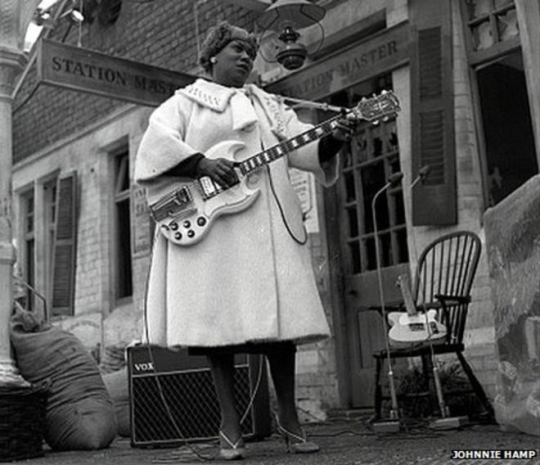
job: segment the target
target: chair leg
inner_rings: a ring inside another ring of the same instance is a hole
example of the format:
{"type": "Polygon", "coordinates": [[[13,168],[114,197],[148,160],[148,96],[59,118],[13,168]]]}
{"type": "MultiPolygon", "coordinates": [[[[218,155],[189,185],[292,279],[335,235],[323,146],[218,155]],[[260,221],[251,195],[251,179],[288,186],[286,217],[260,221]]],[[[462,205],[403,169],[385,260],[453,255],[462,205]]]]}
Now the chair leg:
{"type": "Polygon", "coordinates": [[[455,352],[461,364],[462,368],[467,376],[475,393],[483,405],[486,411],[490,418],[494,418],[495,416],[493,408],[482,386],[476,377],[471,367],[461,352],[455,352]]]}
{"type": "Polygon", "coordinates": [[[438,405],[436,388],[433,371],[433,361],[430,355],[423,355],[421,358],[422,362],[423,372],[426,384],[426,389],[429,394],[429,398],[430,402],[431,412],[435,412],[438,405]]]}
{"type": "Polygon", "coordinates": [[[375,413],[372,418],[372,422],[380,419],[382,414],[382,397],[381,374],[384,361],[382,357],[377,357],[376,360],[375,381],[374,390],[374,401],[375,413]]]}

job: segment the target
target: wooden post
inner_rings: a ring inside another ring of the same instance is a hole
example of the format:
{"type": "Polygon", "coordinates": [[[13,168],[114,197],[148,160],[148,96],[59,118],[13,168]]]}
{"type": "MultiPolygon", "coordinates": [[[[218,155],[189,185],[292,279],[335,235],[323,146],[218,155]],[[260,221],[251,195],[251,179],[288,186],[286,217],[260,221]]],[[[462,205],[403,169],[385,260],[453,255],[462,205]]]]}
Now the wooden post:
{"type": "Polygon", "coordinates": [[[24,54],[0,47],[0,297],[0,385],[10,384],[23,385],[28,383],[19,376],[10,352],[10,341],[9,326],[13,305],[13,266],[15,259],[15,253],[12,241],[13,237],[12,224],[12,156],[12,97],[13,85],[17,74],[21,71],[24,64],[24,54]]]}
{"type": "Polygon", "coordinates": [[[13,237],[12,186],[12,109],[13,99],[12,95],[16,78],[23,68],[26,61],[22,48],[26,29],[39,0],[32,0],[28,2],[20,0],[2,0],[0,7],[0,385],[28,386],[30,384],[20,376],[13,360],[10,348],[10,319],[13,307],[13,266],[15,259],[15,253],[12,241],[13,237]]]}

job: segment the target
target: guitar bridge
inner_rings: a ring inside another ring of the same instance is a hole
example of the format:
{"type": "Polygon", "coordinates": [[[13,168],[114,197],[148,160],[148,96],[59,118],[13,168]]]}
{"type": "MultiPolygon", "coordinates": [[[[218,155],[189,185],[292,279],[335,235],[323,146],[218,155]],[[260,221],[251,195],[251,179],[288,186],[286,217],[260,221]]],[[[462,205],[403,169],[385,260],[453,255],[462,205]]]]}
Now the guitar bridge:
{"type": "Polygon", "coordinates": [[[149,207],[152,216],[157,223],[169,217],[174,217],[179,215],[193,201],[191,191],[185,186],[180,188],[179,188],[166,195],[149,207]]]}
{"type": "Polygon", "coordinates": [[[240,183],[238,176],[231,184],[224,186],[214,181],[208,176],[205,176],[198,179],[198,183],[202,197],[206,200],[208,200],[222,192],[240,183]]]}
{"type": "Polygon", "coordinates": [[[419,323],[415,322],[416,323],[409,323],[408,326],[411,331],[423,331],[425,330],[425,326],[423,323],[419,323]]]}

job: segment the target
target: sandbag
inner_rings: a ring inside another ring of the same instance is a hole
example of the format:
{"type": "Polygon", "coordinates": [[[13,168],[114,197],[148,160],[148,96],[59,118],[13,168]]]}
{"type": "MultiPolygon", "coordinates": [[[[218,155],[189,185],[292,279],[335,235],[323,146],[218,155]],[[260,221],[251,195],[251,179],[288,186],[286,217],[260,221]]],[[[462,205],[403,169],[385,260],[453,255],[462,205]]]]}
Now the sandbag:
{"type": "Polygon", "coordinates": [[[96,363],[78,339],[71,333],[38,320],[35,315],[18,307],[11,319],[11,339],[17,364],[22,376],[29,381],[36,384],[44,382],[49,384],[46,416],[45,439],[51,448],[58,450],[92,450],[107,447],[115,438],[117,431],[117,425],[113,402],[103,382],[96,363]]]}
{"type": "Polygon", "coordinates": [[[130,437],[130,423],[128,375],[127,367],[120,369],[120,370],[102,375],[104,383],[114,403],[115,410],[118,427],[118,435],[122,437],[130,437]]]}
{"type": "Polygon", "coordinates": [[[495,206],[487,210],[484,216],[489,275],[492,294],[496,352],[498,368],[494,407],[497,421],[504,428],[510,430],[516,429],[529,434],[540,436],[540,194],[540,175],[536,175],[495,206]]]}

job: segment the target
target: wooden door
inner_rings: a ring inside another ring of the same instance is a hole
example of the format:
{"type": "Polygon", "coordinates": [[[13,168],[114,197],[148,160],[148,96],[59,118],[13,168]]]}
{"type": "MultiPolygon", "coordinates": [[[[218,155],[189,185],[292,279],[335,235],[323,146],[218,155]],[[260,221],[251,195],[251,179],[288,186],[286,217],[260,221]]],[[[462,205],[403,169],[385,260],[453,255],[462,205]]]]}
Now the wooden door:
{"type": "MultiPolygon", "coordinates": [[[[409,259],[403,194],[401,185],[386,190],[378,199],[375,205],[377,228],[374,227],[372,201],[376,192],[384,186],[391,174],[401,171],[396,123],[395,118],[375,125],[362,121],[353,140],[347,147],[342,160],[341,175],[335,190],[339,244],[336,249],[340,251],[344,297],[344,334],[335,335],[345,339],[352,407],[373,407],[373,391],[374,365],[372,353],[384,347],[383,326],[379,313],[369,309],[370,305],[380,305],[380,297],[375,242],[379,240],[383,295],[387,303],[400,300],[399,290],[395,285],[398,274],[407,273],[409,259]]],[[[382,81],[387,89],[389,84],[387,79],[359,85],[335,96],[330,101],[353,106],[361,98],[379,90],[382,81]]]]}

